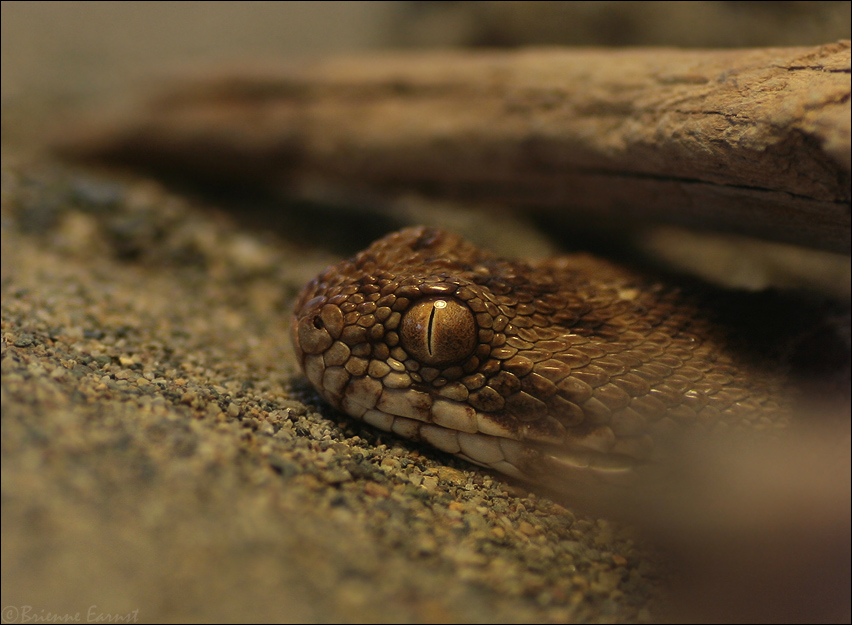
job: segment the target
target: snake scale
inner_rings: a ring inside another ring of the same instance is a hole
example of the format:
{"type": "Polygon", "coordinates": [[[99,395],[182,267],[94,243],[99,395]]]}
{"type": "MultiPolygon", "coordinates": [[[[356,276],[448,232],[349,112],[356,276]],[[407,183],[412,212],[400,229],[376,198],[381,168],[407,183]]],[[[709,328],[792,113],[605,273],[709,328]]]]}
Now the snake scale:
{"type": "Polygon", "coordinates": [[[707,311],[701,298],[589,255],[563,256],[532,264],[501,259],[448,232],[417,226],[387,235],[353,258],[330,267],[304,287],[297,300],[291,334],[299,362],[312,385],[334,407],[377,428],[426,443],[467,460],[524,481],[558,487],[573,483],[629,483],[637,467],[654,461],[671,433],[783,426],[789,418],[778,379],[758,366],[736,338],[707,311]]]}

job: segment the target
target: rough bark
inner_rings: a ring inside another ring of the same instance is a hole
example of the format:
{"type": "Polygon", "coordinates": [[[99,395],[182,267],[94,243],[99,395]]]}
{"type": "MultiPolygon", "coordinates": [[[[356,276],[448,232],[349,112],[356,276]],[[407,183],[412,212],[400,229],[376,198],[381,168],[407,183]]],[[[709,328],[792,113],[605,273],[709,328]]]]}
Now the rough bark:
{"type": "Polygon", "coordinates": [[[627,49],[535,49],[507,52],[439,52],[344,58],[295,67],[255,69],[247,73],[223,73],[174,88],[129,116],[76,137],[75,151],[128,160],[152,166],[279,185],[305,197],[328,193],[381,197],[412,190],[437,197],[501,203],[558,213],[568,220],[585,219],[672,223],[742,233],[835,251],[850,250],[850,41],[816,47],[737,50],[627,49]]]}

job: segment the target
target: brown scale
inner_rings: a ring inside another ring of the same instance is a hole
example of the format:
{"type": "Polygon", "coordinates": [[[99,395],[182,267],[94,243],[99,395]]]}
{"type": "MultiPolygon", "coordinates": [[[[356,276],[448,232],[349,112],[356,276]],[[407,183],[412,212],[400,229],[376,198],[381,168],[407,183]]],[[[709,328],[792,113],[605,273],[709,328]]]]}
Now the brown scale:
{"type": "Polygon", "coordinates": [[[410,228],[383,238],[353,258],[326,270],[303,289],[296,303],[292,335],[298,357],[309,378],[334,406],[354,414],[387,406],[403,417],[413,411],[421,422],[432,423],[434,402],[450,402],[474,408],[485,428],[522,443],[532,451],[519,468],[524,475],[539,480],[543,458],[580,451],[594,455],[599,466],[609,462],[631,467],[652,457],[656,440],[682,425],[707,429],[741,424],[784,425],[788,414],[778,404],[778,382],[755,366],[751,356],[698,307],[697,300],[624,269],[584,255],[557,258],[533,265],[499,259],[454,235],[436,229],[410,228]]]}

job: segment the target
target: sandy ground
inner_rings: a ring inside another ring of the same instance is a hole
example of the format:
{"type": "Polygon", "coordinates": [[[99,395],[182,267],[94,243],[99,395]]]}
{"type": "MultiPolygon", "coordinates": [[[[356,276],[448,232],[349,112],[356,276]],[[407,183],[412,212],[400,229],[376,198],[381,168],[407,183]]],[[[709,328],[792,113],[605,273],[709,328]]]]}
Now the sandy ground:
{"type": "Polygon", "coordinates": [[[236,224],[232,216],[168,192],[155,183],[36,165],[3,170],[3,596],[7,609],[44,615],[87,614],[90,609],[113,615],[138,612],[140,620],[480,621],[631,620],[651,618],[648,602],[658,577],[629,530],[601,520],[580,516],[456,460],[376,432],[337,414],[318,399],[296,368],[286,329],[296,289],[333,258],[331,254],[236,224]]]}

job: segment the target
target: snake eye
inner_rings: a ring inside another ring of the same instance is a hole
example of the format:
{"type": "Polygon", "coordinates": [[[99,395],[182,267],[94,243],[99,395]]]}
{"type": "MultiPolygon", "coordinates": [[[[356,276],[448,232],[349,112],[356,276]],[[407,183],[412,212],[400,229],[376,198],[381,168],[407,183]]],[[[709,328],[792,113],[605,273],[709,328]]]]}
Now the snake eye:
{"type": "Polygon", "coordinates": [[[425,365],[439,367],[460,361],[471,354],[476,344],[477,334],[477,327],[472,313],[468,307],[454,300],[445,298],[438,298],[419,301],[408,310],[402,320],[400,335],[401,344],[409,355],[425,365]]]}

